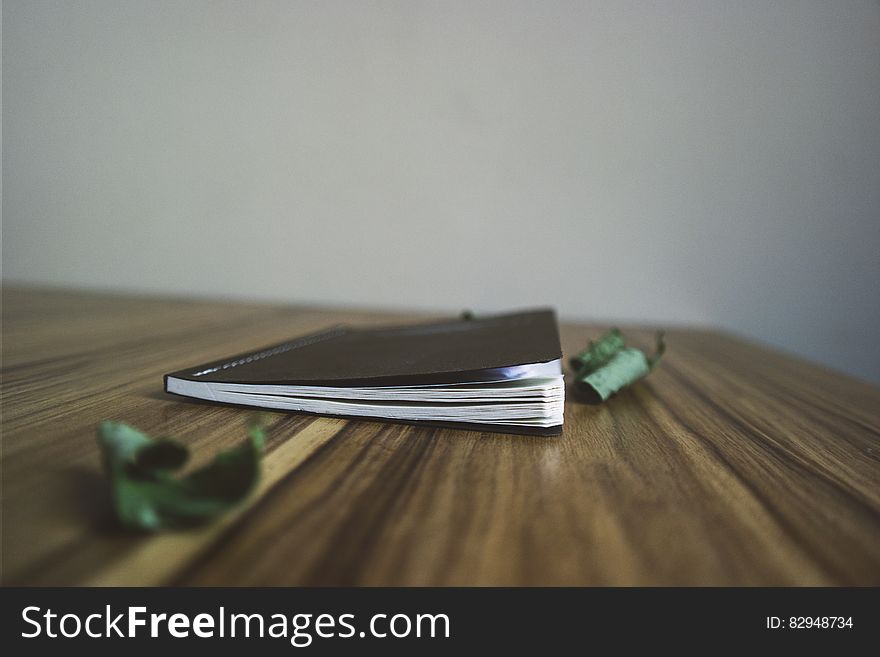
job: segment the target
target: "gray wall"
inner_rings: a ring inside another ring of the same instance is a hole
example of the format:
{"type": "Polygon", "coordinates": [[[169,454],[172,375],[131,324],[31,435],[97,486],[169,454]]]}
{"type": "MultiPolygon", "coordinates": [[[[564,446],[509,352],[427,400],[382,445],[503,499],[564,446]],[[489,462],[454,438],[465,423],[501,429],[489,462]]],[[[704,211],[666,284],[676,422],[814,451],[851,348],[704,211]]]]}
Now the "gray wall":
{"type": "Polygon", "coordinates": [[[483,310],[551,303],[568,317],[721,325],[880,382],[880,5],[877,1],[511,2],[125,2],[3,2],[3,277],[13,281],[201,295],[400,307],[483,310]]]}

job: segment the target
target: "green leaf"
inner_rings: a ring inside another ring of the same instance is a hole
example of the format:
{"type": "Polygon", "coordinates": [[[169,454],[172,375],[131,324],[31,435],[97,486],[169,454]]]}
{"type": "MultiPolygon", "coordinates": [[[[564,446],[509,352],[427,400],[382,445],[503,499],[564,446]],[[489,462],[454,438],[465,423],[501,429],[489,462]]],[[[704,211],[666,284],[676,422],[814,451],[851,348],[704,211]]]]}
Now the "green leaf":
{"type": "Polygon", "coordinates": [[[657,334],[657,347],[654,356],[648,358],[641,350],[625,346],[622,336],[615,328],[596,343],[591,342],[588,349],[572,359],[572,364],[576,361],[582,364],[576,375],[575,389],[585,402],[597,404],[603,402],[622,389],[647,375],[659,361],[665,352],[665,344],[662,331],[657,334]]]}
{"type": "Polygon", "coordinates": [[[657,364],[665,353],[666,347],[664,336],[665,335],[663,331],[658,331],[656,338],[657,342],[654,355],[648,359],[649,366],[652,370],[656,364],[657,364]]]}
{"type": "Polygon", "coordinates": [[[174,477],[170,472],[183,466],[188,458],[188,449],[182,444],[169,440],[157,440],[123,423],[106,421],[98,427],[98,442],[101,448],[105,470],[111,482],[116,516],[125,527],[152,531],[198,525],[218,516],[242,501],[253,488],[259,477],[261,451],[266,438],[260,422],[253,422],[249,428],[247,441],[242,445],[219,453],[212,462],[184,477],[174,477]]]}

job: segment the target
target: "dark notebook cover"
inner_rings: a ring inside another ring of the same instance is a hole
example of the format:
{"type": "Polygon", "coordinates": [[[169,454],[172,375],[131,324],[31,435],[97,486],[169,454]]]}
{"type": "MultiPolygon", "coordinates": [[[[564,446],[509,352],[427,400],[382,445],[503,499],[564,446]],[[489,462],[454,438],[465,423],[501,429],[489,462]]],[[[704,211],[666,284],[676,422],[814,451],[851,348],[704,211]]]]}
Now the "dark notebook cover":
{"type": "MultiPolygon", "coordinates": [[[[374,328],[337,327],[213,362],[186,368],[166,375],[166,390],[168,377],[197,381],[249,384],[350,386],[413,385],[478,381],[484,370],[551,361],[562,358],[555,313],[550,308],[515,313],[449,321],[374,328]]],[[[519,433],[559,434],[559,428],[531,430],[518,427],[510,430],[519,433]]]]}

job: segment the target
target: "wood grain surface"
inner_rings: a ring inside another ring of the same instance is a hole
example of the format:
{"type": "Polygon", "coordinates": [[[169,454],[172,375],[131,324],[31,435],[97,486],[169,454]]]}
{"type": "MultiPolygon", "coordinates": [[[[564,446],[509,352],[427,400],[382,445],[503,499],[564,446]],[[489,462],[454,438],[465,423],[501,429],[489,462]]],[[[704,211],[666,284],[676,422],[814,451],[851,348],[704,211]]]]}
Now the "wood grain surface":
{"type": "MultiPolygon", "coordinates": [[[[104,419],[119,419],[156,435],[173,435],[190,444],[199,462],[242,440],[248,410],[188,401],[162,393],[163,373],[282,340],[338,322],[369,323],[421,319],[425,316],[108,295],[14,288],[2,291],[2,578],[3,584],[372,585],[880,585],[880,389],[714,330],[670,330],[667,357],[651,376],[600,407],[568,401],[562,438],[538,438],[273,413],[260,489],[232,515],[199,530],[148,536],[121,531],[113,521],[95,440],[95,426],[104,419]]],[[[605,327],[567,324],[560,327],[567,356],[605,327]]],[[[633,328],[626,332],[646,347],[650,332],[633,328]]]]}

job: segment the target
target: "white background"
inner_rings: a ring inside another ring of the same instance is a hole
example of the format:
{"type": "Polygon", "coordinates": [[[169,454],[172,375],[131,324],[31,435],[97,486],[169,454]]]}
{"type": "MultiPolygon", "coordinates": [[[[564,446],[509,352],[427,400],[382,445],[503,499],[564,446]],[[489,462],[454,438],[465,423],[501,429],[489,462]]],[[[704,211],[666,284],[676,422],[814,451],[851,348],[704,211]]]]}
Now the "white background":
{"type": "Polygon", "coordinates": [[[880,382],[880,5],[877,1],[511,2],[202,2],[108,2],[3,2],[3,277],[8,281],[217,297],[478,311],[539,304],[554,304],[564,317],[671,324],[693,323],[726,327],[880,382]]]}

